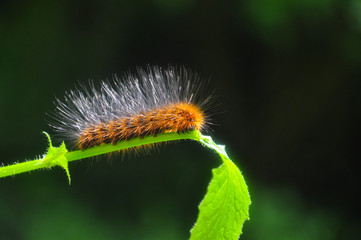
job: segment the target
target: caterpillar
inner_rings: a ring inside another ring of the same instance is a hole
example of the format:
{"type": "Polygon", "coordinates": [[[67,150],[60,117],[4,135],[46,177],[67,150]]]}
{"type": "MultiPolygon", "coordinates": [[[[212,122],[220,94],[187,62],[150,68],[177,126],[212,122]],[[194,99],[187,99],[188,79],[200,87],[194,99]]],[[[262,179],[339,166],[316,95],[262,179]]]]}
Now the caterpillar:
{"type": "Polygon", "coordinates": [[[135,74],[128,73],[121,78],[114,76],[113,82],[107,81],[102,81],[98,89],[91,80],[88,86],[80,85],[80,89],[72,90],[66,93],[63,101],[57,98],[55,102],[56,106],[55,114],[51,115],[56,121],[49,125],[62,137],[72,142],[74,146],[82,150],[107,143],[116,144],[121,141],[139,137],[141,138],[150,135],[156,136],[161,133],[175,132],[180,133],[195,130],[204,131],[210,122],[205,112],[205,108],[209,101],[211,96],[204,98],[205,86],[200,80],[197,74],[183,67],[169,66],[165,68],[157,66],[148,66],[144,68],[138,68],[135,74]]]}

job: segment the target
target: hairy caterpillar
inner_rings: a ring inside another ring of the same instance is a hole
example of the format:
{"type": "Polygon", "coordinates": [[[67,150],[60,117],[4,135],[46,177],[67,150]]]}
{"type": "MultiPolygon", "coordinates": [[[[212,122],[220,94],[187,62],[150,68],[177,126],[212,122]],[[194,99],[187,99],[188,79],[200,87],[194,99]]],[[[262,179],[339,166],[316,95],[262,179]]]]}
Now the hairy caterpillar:
{"type": "Polygon", "coordinates": [[[89,87],[81,86],[81,90],[70,91],[66,93],[64,101],[57,99],[56,104],[56,112],[53,117],[57,122],[50,125],[63,137],[69,140],[79,148],[83,150],[91,147],[109,143],[115,144],[124,140],[151,135],[156,136],[161,133],[174,132],[180,133],[195,130],[201,131],[205,129],[209,121],[204,111],[206,104],[209,103],[210,96],[202,99],[204,88],[197,75],[184,68],[171,67],[163,68],[149,65],[146,69],[138,68],[136,74],[127,74],[122,79],[114,78],[114,82],[102,81],[99,89],[95,88],[94,83],[90,82],[89,87]]]}

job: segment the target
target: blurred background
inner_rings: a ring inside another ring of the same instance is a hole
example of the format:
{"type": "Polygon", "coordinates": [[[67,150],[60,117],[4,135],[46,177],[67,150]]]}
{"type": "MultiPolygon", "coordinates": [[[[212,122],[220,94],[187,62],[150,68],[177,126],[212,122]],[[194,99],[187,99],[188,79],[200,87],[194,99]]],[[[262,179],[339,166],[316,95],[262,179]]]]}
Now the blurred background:
{"type": "MultiPolygon", "coordinates": [[[[277,239],[360,239],[360,144],[356,142],[360,138],[361,42],[361,0],[245,0],[241,1],[187,0],[73,1],[33,1],[0,1],[0,117],[2,165],[34,158],[46,152],[47,142],[42,130],[54,134],[48,126],[49,117],[45,114],[54,111],[54,97],[62,98],[64,92],[89,79],[99,82],[149,64],[166,65],[184,65],[197,71],[206,80],[210,79],[210,88],[215,90],[217,107],[211,134],[216,142],[226,145],[229,154],[242,171],[248,184],[252,200],[250,211],[251,220],[244,223],[242,239],[256,240],[277,239]]],[[[197,207],[204,195],[211,177],[211,169],[220,166],[220,159],[216,154],[196,143],[184,141],[176,144],[169,144],[149,154],[129,155],[123,158],[74,161],[69,165],[73,183],[69,187],[64,171],[59,168],[28,173],[0,180],[0,239],[172,239],[187,239],[198,214],[197,207]]]]}

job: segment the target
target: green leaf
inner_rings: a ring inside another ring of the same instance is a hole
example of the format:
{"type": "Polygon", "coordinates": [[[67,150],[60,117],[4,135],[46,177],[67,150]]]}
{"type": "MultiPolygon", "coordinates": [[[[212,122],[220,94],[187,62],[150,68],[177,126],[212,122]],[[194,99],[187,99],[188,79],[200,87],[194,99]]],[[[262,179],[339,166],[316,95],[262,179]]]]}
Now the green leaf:
{"type": "Polygon", "coordinates": [[[201,136],[201,142],[208,147],[217,151],[220,155],[224,163],[218,168],[213,170],[213,178],[209,186],[205,197],[199,207],[199,213],[197,221],[191,232],[191,240],[237,240],[242,232],[242,228],[244,221],[249,219],[249,206],[251,202],[247,186],[243,177],[240,171],[237,167],[228,157],[225,151],[224,146],[215,144],[210,137],[201,136]]]}
{"type": "Polygon", "coordinates": [[[42,132],[47,136],[49,143],[49,147],[47,152],[40,164],[44,164],[44,166],[49,168],[55,166],[59,166],[63,168],[66,172],[69,181],[69,185],[71,184],[71,180],[70,175],[68,168],[68,161],[65,155],[68,151],[67,150],[64,142],[59,146],[61,147],[53,147],[52,144],[50,136],[46,132],[42,132]]]}

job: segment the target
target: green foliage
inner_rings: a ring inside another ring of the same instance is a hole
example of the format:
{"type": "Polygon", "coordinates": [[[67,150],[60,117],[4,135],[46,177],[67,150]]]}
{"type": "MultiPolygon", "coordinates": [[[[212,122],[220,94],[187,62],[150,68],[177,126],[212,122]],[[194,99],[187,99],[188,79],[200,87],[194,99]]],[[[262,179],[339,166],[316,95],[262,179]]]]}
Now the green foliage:
{"type": "Polygon", "coordinates": [[[68,162],[132,147],[153,143],[184,139],[190,139],[195,140],[201,143],[205,146],[214,150],[219,154],[224,163],[218,168],[213,170],[213,176],[206,195],[199,207],[199,215],[196,223],[194,227],[191,231],[191,240],[216,240],[229,240],[238,239],[242,231],[243,224],[245,220],[249,219],[249,206],[251,202],[247,186],[240,171],[227,155],[224,146],[215,144],[210,137],[201,135],[200,131],[192,131],[184,134],[170,133],[161,134],[156,137],[148,136],[142,139],[138,138],[121,142],[116,145],[108,144],[98,146],[81,151],[68,152],[64,142],[58,147],[53,147],[50,137],[46,132],[49,142],[49,147],[46,155],[41,159],[11,165],[0,168],[0,177],[3,177],[42,168],[50,168],[54,166],[60,166],[65,170],[69,180],[69,185],[71,180],[68,168],[68,162]]]}
{"type": "Polygon", "coordinates": [[[47,153],[43,159],[42,162],[43,163],[49,167],[55,166],[59,166],[63,168],[66,172],[69,182],[69,186],[71,182],[70,174],[68,168],[68,161],[64,154],[68,153],[64,142],[57,148],[52,146],[52,144],[50,136],[46,132],[42,132],[47,136],[49,143],[49,147],[47,153]]]}
{"type": "Polygon", "coordinates": [[[199,208],[200,212],[198,218],[197,223],[191,231],[191,240],[224,239],[238,239],[239,235],[241,234],[244,221],[249,219],[249,206],[251,202],[247,186],[241,173],[235,164],[230,160],[225,151],[224,146],[215,144],[210,137],[203,136],[200,141],[208,147],[214,149],[221,157],[224,163],[217,169],[213,169],[213,178],[208,188],[207,193],[199,208]]]}

